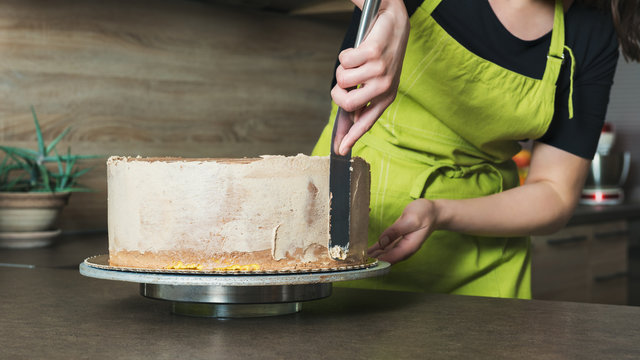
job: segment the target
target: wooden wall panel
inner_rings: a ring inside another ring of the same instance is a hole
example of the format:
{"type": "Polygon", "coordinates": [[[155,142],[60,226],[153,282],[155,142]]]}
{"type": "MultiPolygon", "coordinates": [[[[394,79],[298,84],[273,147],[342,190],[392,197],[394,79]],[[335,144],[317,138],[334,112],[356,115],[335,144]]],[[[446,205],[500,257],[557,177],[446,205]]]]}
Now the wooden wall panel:
{"type": "MultiPolygon", "coordinates": [[[[202,157],[236,157],[278,154],[309,153],[328,117],[332,68],[344,30],[341,26],[239,7],[183,0],[5,0],[0,3],[0,142],[4,144],[35,147],[35,135],[29,107],[35,105],[46,139],[50,140],[66,127],[73,127],[61,149],[71,146],[73,152],[87,154],[202,157]]],[[[96,168],[82,180],[96,193],[73,195],[62,219],[63,229],[97,229],[106,227],[106,169],[102,160],[89,162],[96,168]]]]}

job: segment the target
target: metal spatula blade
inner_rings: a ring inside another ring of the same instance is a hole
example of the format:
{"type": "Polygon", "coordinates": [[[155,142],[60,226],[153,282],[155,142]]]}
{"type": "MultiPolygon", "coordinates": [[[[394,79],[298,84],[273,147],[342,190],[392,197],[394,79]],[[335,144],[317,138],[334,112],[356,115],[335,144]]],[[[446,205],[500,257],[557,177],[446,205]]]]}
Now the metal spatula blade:
{"type": "MultiPolygon", "coordinates": [[[[350,113],[339,108],[337,112],[333,128],[331,145],[330,164],[330,194],[331,198],[330,213],[330,226],[329,255],[335,260],[346,260],[349,250],[350,239],[351,171],[351,151],[346,155],[339,155],[337,151],[340,143],[353,123],[350,113]]],[[[367,0],[364,4],[354,48],[361,43],[373,23],[379,8],[380,0],[367,0]]]]}

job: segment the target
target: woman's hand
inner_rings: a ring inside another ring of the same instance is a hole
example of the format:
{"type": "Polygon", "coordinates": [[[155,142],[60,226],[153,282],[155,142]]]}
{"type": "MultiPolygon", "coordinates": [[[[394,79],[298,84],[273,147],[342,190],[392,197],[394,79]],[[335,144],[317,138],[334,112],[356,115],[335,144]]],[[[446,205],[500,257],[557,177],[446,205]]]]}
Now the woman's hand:
{"type": "MultiPolygon", "coordinates": [[[[340,144],[339,153],[345,155],[360,137],[371,128],[384,111],[395,99],[398,87],[403,60],[409,34],[409,21],[405,5],[402,0],[382,0],[376,20],[367,36],[357,49],[346,49],[340,53],[339,60],[340,64],[336,71],[337,84],[332,90],[331,94],[335,103],[343,109],[354,114],[353,119],[354,123],[340,144]]],[[[351,0],[355,5],[362,9],[365,0],[351,0]]]]}
{"type": "Polygon", "coordinates": [[[399,219],[381,234],[379,241],[368,249],[368,255],[393,264],[406,259],[419,250],[425,240],[433,231],[438,218],[438,210],[433,201],[425,199],[417,199],[408,204],[399,219]]]}

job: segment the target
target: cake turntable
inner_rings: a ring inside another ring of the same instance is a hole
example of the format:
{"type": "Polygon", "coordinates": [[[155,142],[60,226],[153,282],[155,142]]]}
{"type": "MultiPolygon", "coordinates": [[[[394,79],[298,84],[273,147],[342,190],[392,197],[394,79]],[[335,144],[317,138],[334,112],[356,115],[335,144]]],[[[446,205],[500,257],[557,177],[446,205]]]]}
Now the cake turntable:
{"type": "Polygon", "coordinates": [[[303,302],[325,298],[331,295],[333,282],[355,280],[385,275],[390,271],[390,263],[374,260],[362,266],[327,269],[302,272],[239,272],[227,273],[185,270],[152,270],[109,266],[108,255],[99,255],[86,259],[79,267],[80,273],[85,276],[101,279],[139,283],[141,295],[148,298],[172,302],[172,312],[180,315],[223,318],[256,317],[282,315],[295,313],[301,310],[303,302]]]}

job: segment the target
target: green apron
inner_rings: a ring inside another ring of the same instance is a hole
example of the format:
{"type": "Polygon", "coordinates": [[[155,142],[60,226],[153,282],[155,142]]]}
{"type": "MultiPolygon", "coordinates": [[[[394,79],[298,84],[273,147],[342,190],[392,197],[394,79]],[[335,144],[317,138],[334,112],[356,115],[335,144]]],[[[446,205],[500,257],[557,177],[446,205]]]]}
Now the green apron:
{"type": "MultiPolygon", "coordinates": [[[[353,149],[353,155],[365,158],[371,165],[371,206],[369,232],[369,245],[375,243],[381,233],[395,221],[409,202],[420,197],[456,199],[472,198],[494,194],[518,185],[517,169],[511,158],[521,149],[518,140],[539,138],[546,132],[554,112],[555,85],[562,63],[564,43],[564,23],[562,2],[557,0],[550,49],[543,79],[535,79],[508,70],[477,56],[458,43],[430,16],[440,0],[425,1],[410,18],[411,29],[396,100],[386,110],[369,132],[359,140],[353,149]]],[[[393,265],[390,274],[382,278],[349,282],[346,286],[407,291],[450,293],[483,296],[530,298],[530,241],[523,237],[481,237],[446,231],[435,231],[411,258],[393,265]]],[[[324,157],[329,154],[331,133],[337,108],[334,103],[329,123],[324,130],[312,154],[324,157]]]]}

